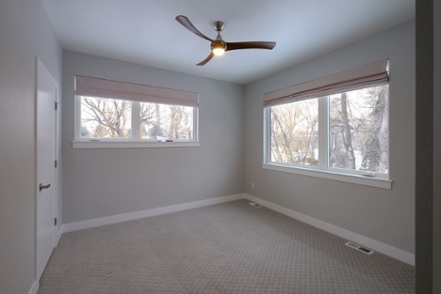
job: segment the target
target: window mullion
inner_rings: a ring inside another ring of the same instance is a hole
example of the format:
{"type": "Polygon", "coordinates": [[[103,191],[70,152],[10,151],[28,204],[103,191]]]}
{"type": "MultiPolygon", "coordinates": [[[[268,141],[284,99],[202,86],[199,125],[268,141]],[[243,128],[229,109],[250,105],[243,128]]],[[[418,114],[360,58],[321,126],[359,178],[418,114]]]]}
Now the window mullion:
{"type": "Polygon", "coordinates": [[[270,162],[271,160],[271,108],[267,106],[264,110],[263,122],[264,124],[264,143],[263,150],[264,162],[270,162]]]}
{"type": "Polygon", "coordinates": [[[75,96],[75,105],[74,109],[75,123],[75,133],[74,137],[76,141],[77,140],[81,138],[81,96],[75,96]]]}
{"type": "Polygon", "coordinates": [[[318,98],[319,102],[319,139],[318,137],[319,145],[319,160],[318,165],[320,169],[327,169],[329,160],[329,120],[329,100],[328,96],[318,98]]]}
{"type": "Polygon", "coordinates": [[[195,141],[199,141],[199,128],[198,130],[199,122],[199,112],[198,107],[194,107],[193,110],[193,140],[195,141]]]}
{"type": "Polygon", "coordinates": [[[131,120],[132,124],[131,128],[132,138],[130,139],[135,140],[140,140],[140,102],[137,102],[133,101],[132,104],[132,111],[131,116],[132,114],[131,120]]]}

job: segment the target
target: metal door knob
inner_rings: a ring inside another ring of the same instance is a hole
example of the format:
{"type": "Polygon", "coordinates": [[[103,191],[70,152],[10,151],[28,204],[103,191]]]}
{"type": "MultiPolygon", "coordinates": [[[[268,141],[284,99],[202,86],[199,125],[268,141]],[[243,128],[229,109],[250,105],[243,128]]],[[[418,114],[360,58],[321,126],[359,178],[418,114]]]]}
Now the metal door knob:
{"type": "Polygon", "coordinates": [[[47,189],[52,185],[50,184],[45,185],[41,183],[40,183],[39,186],[39,191],[44,190],[42,189],[47,189]]]}

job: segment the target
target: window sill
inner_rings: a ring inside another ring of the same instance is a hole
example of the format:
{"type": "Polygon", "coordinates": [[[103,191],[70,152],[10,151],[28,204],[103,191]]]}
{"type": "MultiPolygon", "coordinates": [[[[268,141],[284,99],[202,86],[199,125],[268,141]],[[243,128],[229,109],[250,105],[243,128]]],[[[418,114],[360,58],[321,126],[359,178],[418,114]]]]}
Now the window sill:
{"type": "Polygon", "coordinates": [[[72,144],[73,148],[154,148],[187,147],[199,147],[201,143],[197,142],[159,142],[127,141],[122,142],[108,141],[73,141],[72,144]]]}
{"type": "Polygon", "coordinates": [[[262,167],[266,169],[283,172],[303,175],[313,177],[340,181],[344,182],[357,184],[375,187],[383,189],[392,189],[392,181],[388,179],[382,178],[368,177],[360,175],[350,174],[345,174],[331,171],[315,170],[306,168],[292,167],[270,163],[263,163],[262,167]]]}

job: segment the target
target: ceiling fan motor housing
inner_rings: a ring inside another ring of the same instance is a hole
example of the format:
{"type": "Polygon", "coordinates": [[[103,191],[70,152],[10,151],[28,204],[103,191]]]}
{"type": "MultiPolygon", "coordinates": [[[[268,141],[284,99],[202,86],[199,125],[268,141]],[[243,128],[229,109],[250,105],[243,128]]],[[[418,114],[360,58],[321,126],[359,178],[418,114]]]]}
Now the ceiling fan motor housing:
{"type": "Polygon", "coordinates": [[[226,42],[225,42],[221,39],[218,39],[214,40],[211,44],[211,48],[212,50],[217,49],[221,49],[225,50],[227,49],[227,45],[226,42]]]}

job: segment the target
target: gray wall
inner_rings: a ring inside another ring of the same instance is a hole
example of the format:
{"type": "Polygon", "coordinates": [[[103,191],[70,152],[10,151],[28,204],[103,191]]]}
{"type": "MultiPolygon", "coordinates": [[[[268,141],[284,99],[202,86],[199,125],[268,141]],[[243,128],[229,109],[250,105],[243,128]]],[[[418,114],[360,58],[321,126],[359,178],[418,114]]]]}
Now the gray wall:
{"type": "Polygon", "coordinates": [[[57,80],[61,83],[62,52],[50,25],[43,7],[40,1],[30,0],[21,1],[0,1],[0,139],[0,258],[0,293],[28,293],[35,279],[35,198],[36,194],[35,169],[35,86],[36,66],[35,57],[38,56],[57,80]]]}
{"type": "Polygon", "coordinates": [[[434,39],[435,43],[434,52],[434,77],[433,81],[434,87],[434,92],[433,101],[435,106],[434,109],[434,157],[434,191],[433,195],[434,197],[434,228],[433,232],[434,242],[434,270],[433,268],[434,284],[433,293],[441,293],[441,253],[439,249],[441,248],[441,165],[441,87],[441,6],[441,1],[434,1],[434,39]]]}
{"type": "Polygon", "coordinates": [[[63,55],[63,142],[63,223],[68,223],[194,201],[235,194],[243,193],[243,105],[244,87],[239,85],[114,60],[66,51],[63,55]],[[137,83],[200,92],[199,125],[200,146],[187,148],[103,149],[73,149],[72,144],[74,137],[74,75],[83,75],[137,83]]]}
{"type": "Polygon", "coordinates": [[[415,216],[414,210],[415,200],[415,171],[415,57],[414,22],[409,22],[349,46],[314,59],[246,86],[245,115],[245,188],[247,193],[306,215],[404,250],[408,252],[414,252],[415,216]],[[394,182],[392,190],[383,189],[268,170],[262,168],[263,144],[263,116],[262,101],[264,93],[378,60],[390,58],[390,175],[394,182]],[[251,189],[250,182],[255,182],[255,189],[251,189]]]}

